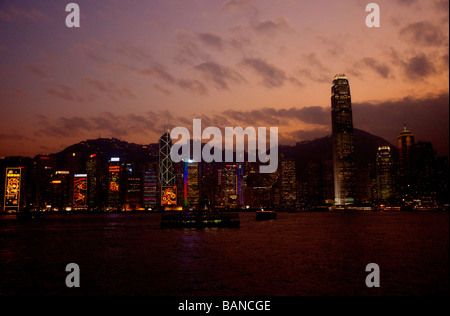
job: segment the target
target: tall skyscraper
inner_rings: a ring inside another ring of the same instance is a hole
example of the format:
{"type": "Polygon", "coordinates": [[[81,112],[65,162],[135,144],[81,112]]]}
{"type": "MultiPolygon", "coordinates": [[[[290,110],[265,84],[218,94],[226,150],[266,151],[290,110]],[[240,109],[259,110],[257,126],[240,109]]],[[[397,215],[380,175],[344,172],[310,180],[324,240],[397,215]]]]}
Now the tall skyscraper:
{"type": "Polygon", "coordinates": [[[35,163],[34,164],[33,176],[35,180],[36,186],[36,205],[41,208],[46,208],[47,205],[50,205],[51,195],[51,189],[50,180],[57,169],[57,158],[50,156],[39,156],[34,159],[35,163]]]}
{"type": "Polygon", "coordinates": [[[236,208],[239,206],[238,193],[238,182],[237,165],[226,165],[222,172],[222,177],[221,184],[223,185],[222,189],[224,206],[232,208],[236,208]]]}
{"type": "Polygon", "coordinates": [[[51,180],[51,187],[52,185],[51,192],[51,202],[50,204],[52,209],[58,211],[62,211],[67,210],[65,209],[73,204],[69,200],[69,190],[70,184],[69,186],[70,181],[69,179],[70,175],[70,171],[56,171],[51,180]]]}
{"type": "Polygon", "coordinates": [[[167,131],[159,138],[159,174],[158,178],[160,187],[167,186],[176,186],[175,179],[175,175],[173,171],[173,162],[170,156],[170,153],[172,145],[172,141],[170,135],[171,134],[167,131]]]}
{"type": "Polygon", "coordinates": [[[142,209],[143,205],[142,200],[143,197],[142,192],[142,173],[140,169],[136,165],[128,162],[125,166],[126,176],[125,181],[126,179],[126,185],[124,210],[129,211],[142,209]]]}
{"type": "Polygon", "coordinates": [[[184,176],[184,206],[187,207],[194,207],[192,208],[198,207],[200,197],[199,182],[199,164],[192,160],[188,160],[183,164],[185,165],[184,176]]]}
{"type": "Polygon", "coordinates": [[[393,161],[391,153],[391,150],[389,146],[383,146],[378,148],[376,162],[376,176],[377,192],[377,196],[378,200],[382,201],[386,201],[393,198],[394,193],[393,176],[394,178],[393,169],[393,161]]]}
{"type": "Polygon", "coordinates": [[[331,102],[332,112],[332,135],[333,141],[334,175],[335,205],[345,205],[354,204],[355,200],[355,168],[354,141],[352,115],[351,96],[349,83],[347,77],[343,74],[334,76],[332,88],[331,102]]]}
{"type": "Polygon", "coordinates": [[[282,202],[283,206],[290,207],[294,207],[296,203],[296,177],[295,160],[281,160],[281,186],[282,202]]]}
{"type": "Polygon", "coordinates": [[[96,154],[92,154],[89,158],[86,163],[86,170],[88,177],[88,207],[92,210],[100,208],[101,196],[100,198],[102,180],[101,173],[101,162],[100,157],[96,154]]]}
{"type": "Polygon", "coordinates": [[[143,191],[143,203],[145,208],[154,210],[157,206],[157,176],[155,171],[150,168],[148,168],[150,169],[144,172],[143,191]]]}
{"type": "Polygon", "coordinates": [[[415,142],[414,140],[414,136],[407,128],[405,123],[403,130],[398,137],[399,163],[399,168],[400,194],[406,199],[412,198],[413,186],[413,172],[411,164],[412,162],[412,150],[415,142]]]}
{"type": "Polygon", "coordinates": [[[122,188],[121,178],[122,170],[120,158],[116,157],[112,157],[108,163],[108,208],[115,210],[120,209],[120,191],[122,188]]]}
{"type": "Polygon", "coordinates": [[[421,206],[436,206],[437,200],[437,195],[439,182],[439,178],[437,166],[436,152],[433,148],[432,143],[419,141],[412,147],[411,164],[412,177],[410,187],[412,190],[412,198],[420,201],[421,206]]]}
{"type": "Polygon", "coordinates": [[[237,167],[237,188],[238,200],[239,206],[245,205],[244,204],[244,195],[243,193],[245,188],[244,173],[244,168],[243,164],[238,164],[237,167]]]}
{"type": "Polygon", "coordinates": [[[73,200],[72,205],[73,209],[84,210],[86,210],[88,206],[88,175],[86,174],[75,174],[74,176],[73,187],[73,200]]]}

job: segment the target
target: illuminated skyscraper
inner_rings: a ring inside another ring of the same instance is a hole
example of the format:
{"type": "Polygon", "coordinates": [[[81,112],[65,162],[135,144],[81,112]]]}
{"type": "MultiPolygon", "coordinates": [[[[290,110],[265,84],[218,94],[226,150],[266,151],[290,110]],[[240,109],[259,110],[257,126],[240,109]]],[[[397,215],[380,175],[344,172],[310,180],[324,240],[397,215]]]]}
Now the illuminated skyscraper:
{"type": "Polygon", "coordinates": [[[135,164],[131,163],[127,163],[125,166],[126,176],[126,182],[125,201],[124,208],[126,211],[130,211],[142,209],[143,204],[142,201],[143,196],[142,193],[142,172],[137,168],[135,164]]]}
{"type": "Polygon", "coordinates": [[[295,206],[296,200],[296,177],[295,160],[281,160],[281,197],[283,206],[291,207],[295,206]]]}
{"type": "Polygon", "coordinates": [[[167,131],[160,137],[159,142],[159,183],[160,187],[167,186],[176,186],[175,179],[175,175],[173,171],[173,163],[170,154],[171,149],[172,145],[172,141],[169,132],[167,131]]]}
{"type": "Polygon", "coordinates": [[[332,135],[333,141],[334,175],[335,204],[342,205],[354,204],[355,200],[355,168],[354,141],[352,115],[351,96],[348,78],[344,75],[336,75],[333,80],[331,101],[332,111],[332,135]]]}
{"type": "Polygon", "coordinates": [[[237,188],[238,200],[239,206],[245,205],[244,204],[244,192],[245,186],[243,165],[242,164],[238,164],[237,167],[237,188]]]}
{"type": "Polygon", "coordinates": [[[394,193],[393,188],[393,176],[394,178],[393,169],[393,161],[391,153],[391,150],[389,146],[383,146],[378,148],[376,162],[377,196],[379,201],[386,201],[392,198],[394,193]]]}
{"type": "Polygon", "coordinates": [[[36,180],[36,204],[39,208],[44,209],[48,205],[50,205],[51,195],[51,187],[50,180],[57,169],[57,158],[50,156],[39,156],[34,159],[35,163],[34,164],[33,176],[36,180]]]}
{"type": "Polygon", "coordinates": [[[86,163],[86,170],[88,177],[88,207],[92,210],[100,208],[100,202],[101,180],[102,180],[101,173],[101,169],[100,164],[101,165],[100,157],[93,153],[89,158],[86,163]]]}
{"type": "Polygon", "coordinates": [[[223,186],[222,190],[223,196],[223,201],[225,206],[232,208],[237,208],[239,204],[238,195],[239,192],[238,187],[238,180],[237,165],[226,165],[222,172],[222,177],[221,183],[223,186]]]}
{"type": "Polygon", "coordinates": [[[56,211],[64,211],[73,204],[69,199],[69,186],[70,180],[69,182],[70,172],[68,171],[56,171],[51,180],[51,202],[50,204],[52,209],[56,211]]]}
{"type": "Polygon", "coordinates": [[[407,128],[405,124],[403,130],[398,137],[399,161],[399,174],[400,188],[400,192],[404,198],[409,199],[413,191],[412,185],[413,179],[413,172],[411,166],[412,155],[412,151],[414,144],[414,136],[407,128]]]}
{"type": "Polygon", "coordinates": [[[199,202],[199,167],[198,163],[192,160],[186,160],[184,166],[185,164],[184,177],[184,207],[192,207],[194,208],[198,206],[199,202]]]}
{"type": "Polygon", "coordinates": [[[115,210],[119,209],[120,205],[121,176],[122,170],[120,160],[120,158],[115,157],[111,158],[108,164],[108,208],[115,210]]]}
{"type": "Polygon", "coordinates": [[[148,209],[155,209],[157,206],[157,176],[154,170],[151,169],[144,172],[143,191],[143,203],[145,208],[148,209]]]}

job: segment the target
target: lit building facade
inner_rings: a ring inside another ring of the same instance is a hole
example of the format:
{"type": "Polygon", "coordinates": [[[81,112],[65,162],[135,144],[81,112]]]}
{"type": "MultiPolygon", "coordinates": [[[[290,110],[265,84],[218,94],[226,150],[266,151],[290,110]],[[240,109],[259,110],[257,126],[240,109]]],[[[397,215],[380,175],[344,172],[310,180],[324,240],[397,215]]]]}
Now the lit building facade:
{"type": "Polygon", "coordinates": [[[184,182],[184,207],[190,207],[197,208],[200,200],[199,179],[199,168],[198,163],[191,160],[185,161],[184,182]]]}
{"type": "Polygon", "coordinates": [[[273,206],[273,191],[270,183],[264,180],[268,174],[260,174],[257,166],[248,164],[246,166],[246,173],[245,184],[243,192],[244,199],[243,204],[246,208],[267,208],[273,206]]]}
{"type": "Polygon", "coordinates": [[[222,172],[222,182],[221,180],[222,187],[223,201],[225,206],[231,208],[237,208],[239,205],[239,200],[240,202],[239,195],[238,184],[237,165],[226,165],[222,172]]]}
{"type": "Polygon", "coordinates": [[[73,209],[79,209],[77,210],[84,209],[82,210],[87,209],[88,203],[87,205],[88,199],[88,175],[86,174],[75,174],[74,176],[73,189],[73,204],[72,202],[73,209]]]}
{"type": "Polygon", "coordinates": [[[143,206],[142,199],[143,198],[142,193],[142,173],[136,170],[136,167],[130,163],[126,163],[126,185],[125,200],[124,209],[127,211],[142,210],[143,206]]]}
{"type": "Polygon", "coordinates": [[[356,169],[354,147],[354,141],[351,96],[349,83],[346,75],[336,75],[333,80],[331,101],[332,113],[332,131],[333,147],[334,177],[335,205],[350,205],[355,203],[355,177],[356,169]]]}
{"type": "Polygon", "coordinates": [[[159,147],[158,156],[159,160],[158,161],[159,166],[158,171],[159,196],[159,200],[163,207],[163,192],[163,188],[168,187],[172,187],[176,186],[176,178],[174,170],[174,165],[170,155],[171,148],[172,146],[172,142],[169,131],[166,131],[160,138],[158,142],[158,149],[159,147]]]}
{"type": "Polygon", "coordinates": [[[120,203],[121,175],[122,170],[120,162],[120,158],[112,158],[109,162],[108,169],[108,208],[111,209],[116,210],[120,207],[120,203]]]}
{"type": "Polygon", "coordinates": [[[144,208],[149,209],[155,209],[157,206],[157,176],[156,172],[152,170],[149,170],[144,172],[143,183],[143,202],[144,208]]]}
{"type": "Polygon", "coordinates": [[[177,206],[177,187],[175,186],[171,187],[169,186],[165,186],[161,188],[161,205],[165,207],[170,207],[177,206]]]}
{"type": "Polygon", "coordinates": [[[36,205],[41,209],[46,209],[47,205],[50,205],[51,201],[51,178],[58,168],[57,167],[57,160],[55,157],[47,156],[39,156],[35,158],[34,166],[33,175],[35,179],[36,187],[36,205]]]}
{"type": "Polygon", "coordinates": [[[9,212],[16,212],[20,210],[21,204],[21,198],[22,168],[6,168],[5,190],[4,201],[4,211],[9,212]]]}
{"type": "Polygon", "coordinates": [[[101,208],[100,198],[102,178],[101,175],[101,169],[100,167],[101,163],[100,158],[96,154],[92,154],[86,162],[86,172],[88,176],[88,208],[92,210],[101,208]]]}
{"type": "Polygon", "coordinates": [[[48,208],[55,211],[63,211],[72,206],[72,201],[69,201],[69,195],[70,171],[56,171],[51,180],[51,202],[48,208]]]}
{"type": "Polygon", "coordinates": [[[296,203],[296,177],[295,160],[281,160],[281,195],[282,205],[286,207],[294,207],[296,203]]]}
{"type": "Polygon", "coordinates": [[[391,148],[388,146],[383,146],[378,148],[376,160],[376,185],[377,199],[380,201],[388,201],[394,197],[394,171],[393,160],[391,152],[391,148]]]}

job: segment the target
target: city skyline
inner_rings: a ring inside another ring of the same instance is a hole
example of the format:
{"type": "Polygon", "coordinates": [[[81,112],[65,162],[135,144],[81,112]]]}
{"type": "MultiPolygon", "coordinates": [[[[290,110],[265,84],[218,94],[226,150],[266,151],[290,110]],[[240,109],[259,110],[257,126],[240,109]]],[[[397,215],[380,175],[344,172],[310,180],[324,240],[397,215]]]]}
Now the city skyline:
{"type": "Polygon", "coordinates": [[[382,137],[394,145],[404,122],[423,141],[431,141],[440,155],[448,155],[448,1],[378,1],[381,12],[381,28],[367,28],[365,24],[365,4],[350,0],[345,7],[331,1],[305,2],[232,0],[227,1],[167,1],[137,2],[131,7],[124,4],[80,1],[81,26],[78,30],[65,27],[65,4],[43,1],[38,4],[30,1],[4,2],[0,5],[0,19],[2,42],[0,46],[1,98],[0,156],[30,156],[59,152],[70,144],[99,137],[117,138],[136,143],[145,144],[156,142],[163,129],[176,126],[190,126],[193,118],[201,118],[206,126],[280,126],[280,144],[292,145],[299,141],[310,140],[332,134],[329,112],[329,86],[335,73],[346,73],[352,83],[352,99],[354,127],[382,137]]]}
{"type": "MultiPolygon", "coordinates": [[[[260,162],[245,161],[240,163],[220,162],[196,162],[191,159],[172,164],[168,152],[171,141],[167,131],[161,137],[159,143],[144,145],[132,144],[114,139],[97,139],[74,145],[57,154],[33,157],[8,157],[0,160],[4,173],[5,182],[0,184],[5,193],[2,205],[4,212],[16,211],[25,205],[32,205],[38,209],[48,211],[80,211],[84,212],[135,211],[151,211],[176,208],[202,209],[211,207],[241,209],[268,207],[284,211],[288,210],[303,211],[328,209],[329,205],[357,207],[364,209],[382,208],[431,209],[448,205],[448,158],[437,155],[431,142],[415,142],[413,134],[405,127],[398,137],[398,149],[383,139],[363,131],[353,130],[355,149],[352,162],[335,158],[351,149],[346,141],[336,146],[337,135],[300,143],[295,146],[281,146],[279,153],[280,166],[274,173],[259,172],[260,162]]],[[[334,90],[348,96],[348,81],[339,75],[334,90]]]]}

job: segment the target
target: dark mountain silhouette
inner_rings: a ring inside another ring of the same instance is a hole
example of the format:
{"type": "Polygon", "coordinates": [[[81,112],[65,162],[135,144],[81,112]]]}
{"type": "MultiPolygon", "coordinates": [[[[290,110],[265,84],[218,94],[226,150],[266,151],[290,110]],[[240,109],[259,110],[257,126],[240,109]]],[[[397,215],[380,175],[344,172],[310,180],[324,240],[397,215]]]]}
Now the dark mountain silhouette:
{"type": "MultiPolygon", "coordinates": [[[[73,153],[77,153],[86,158],[93,154],[100,154],[107,159],[116,156],[121,157],[125,160],[137,160],[139,161],[151,158],[153,159],[158,156],[158,144],[141,145],[116,139],[99,138],[84,141],[70,146],[58,153],[51,155],[63,159],[73,153]]],[[[306,167],[309,161],[314,160],[332,159],[332,142],[331,135],[308,141],[299,142],[296,146],[279,145],[279,154],[286,159],[295,159],[299,168],[306,167]]],[[[354,132],[356,160],[358,165],[366,165],[375,161],[376,153],[379,146],[391,146],[394,158],[397,156],[397,148],[382,138],[361,130],[355,129],[354,132]]]]}
{"type": "Polygon", "coordinates": [[[92,139],[81,142],[70,146],[55,155],[63,155],[73,153],[73,152],[89,154],[102,153],[109,156],[116,156],[127,155],[133,152],[141,152],[147,153],[151,151],[151,146],[137,144],[133,143],[129,143],[115,138],[110,139],[108,138],[101,138],[97,139],[92,139]]]}
{"type": "Polygon", "coordinates": [[[91,139],[72,145],[57,153],[50,155],[57,157],[60,164],[64,164],[64,161],[74,153],[79,154],[79,159],[82,164],[92,155],[95,154],[101,157],[104,162],[105,162],[112,157],[119,157],[124,161],[130,161],[139,163],[143,163],[147,161],[153,161],[157,159],[158,153],[157,144],[143,145],[131,143],[114,138],[111,139],[107,138],[101,138],[97,139],[91,139]]]}

